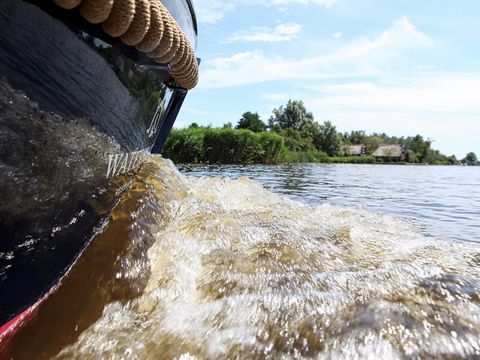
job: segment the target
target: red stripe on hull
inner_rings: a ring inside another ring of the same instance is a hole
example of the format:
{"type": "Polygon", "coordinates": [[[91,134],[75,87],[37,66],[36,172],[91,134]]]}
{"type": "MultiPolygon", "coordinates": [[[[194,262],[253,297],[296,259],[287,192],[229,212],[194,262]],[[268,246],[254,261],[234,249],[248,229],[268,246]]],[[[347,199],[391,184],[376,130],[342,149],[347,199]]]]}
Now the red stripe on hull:
{"type": "Polygon", "coordinates": [[[37,303],[30,307],[14,318],[5,324],[0,327],[0,354],[2,354],[8,342],[13,336],[21,327],[26,321],[34,315],[35,311],[43,300],[44,299],[40,299],[37,303]]]}
{"type": "Polygon", "coordinates": [[[58,284],[53,287],[50,291],[41,298],[33,305],[28,308],[24,311],[11,320],[0,327],[0,357],[5,350],[8,343],[12,338],[18,330],[30,320],[35,314],[39,307],[51,294],[57,290],[60,285],[60,281],[58,284]]]}

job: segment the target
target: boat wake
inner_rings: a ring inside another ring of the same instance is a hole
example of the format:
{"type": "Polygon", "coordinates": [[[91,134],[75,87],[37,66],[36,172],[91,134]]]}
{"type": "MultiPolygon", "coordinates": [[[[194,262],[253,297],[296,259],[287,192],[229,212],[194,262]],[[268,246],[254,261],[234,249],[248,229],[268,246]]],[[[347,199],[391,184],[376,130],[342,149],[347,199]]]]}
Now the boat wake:
{"type": "Polygon", "coordinates": [[[471,358],[480,356],[480,252],[474,244],[449,242],[425,237],[409,223],[398,218],[345,207],[324,205],[314,208],[273,193],[251,179],[185,178],[169,161],[153,156],[139,171],[134,180],[122,194],[107,226],[97,236],[56,295],[43,306],[35,322],[15,339],[13,347],[18,354],[26,354],[19,344],[30,334],[49,333],[49,346],[39,342],[35,354],[60,358],[139,358],[295,358],[306,357],[329,358],[471,358]],[[52,325],[52,317],[64,319],[52,325]]]}

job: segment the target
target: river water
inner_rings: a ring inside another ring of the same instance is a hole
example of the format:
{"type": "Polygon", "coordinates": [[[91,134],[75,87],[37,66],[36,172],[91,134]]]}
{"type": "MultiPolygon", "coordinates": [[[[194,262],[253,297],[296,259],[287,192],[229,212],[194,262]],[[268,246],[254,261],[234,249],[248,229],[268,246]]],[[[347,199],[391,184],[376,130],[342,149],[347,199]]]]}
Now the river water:
{"type": "Polygon", "coordinates": [[[22,329],[10,344],[5,358],[26,359],[179,359],[282,358],[359,359],[480,358],[480,250],[478,242],[479,174],[478,169],[410,167],[299,165],[295,166],[207,167],[181,166],[182,174],[170,162],[153,156],[136,174],[125,176],[123,185],[116,195],[117,205],[90,245],[57,290],[41,306],[35,318],[22,329]]]}
{"type": "Polygon", "coordinates": [[[395,215],[412,222],[427,235],[456,240],[480,242],[480,167],[410,166],[333,164],[291,164],[286,165],[249,165],[245,166],[231,165],[178,165],[181,171],[190,176],[205,176],[237,178],[243,175],[258,181],[274,192],[285,195],[314,207],[323,204],[331,204],[357,208],[375,212],[395,215]]]}

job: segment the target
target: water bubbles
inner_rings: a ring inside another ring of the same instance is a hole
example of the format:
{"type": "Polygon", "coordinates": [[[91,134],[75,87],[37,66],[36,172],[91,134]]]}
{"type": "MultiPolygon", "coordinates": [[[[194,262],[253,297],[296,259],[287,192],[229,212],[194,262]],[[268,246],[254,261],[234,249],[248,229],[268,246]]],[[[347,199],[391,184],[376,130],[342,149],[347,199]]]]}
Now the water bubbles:
{"type": "MultiPolygon", "coordinates": [[[[327,205],[314,208],[272,193],[250,179],[229,180],[206,178],[184,178],[172,170],[172,165],[157,157],[146,164],[153,169],[143,180],[155,183],[150,177],[163,178],[162,191],[158,190],[159,203],[155,206],[143,206],[133,221],[143,224],[142,230],[134,228],[130,234],[133,241],[146,241],[147,234],[155,234],[148,252],[149,271],[143,291],[135,298],[124,303],[115,302],[107,305],[101,318],[81,335],[76,343],[63,350],[63,356],[98,357],[105,352],[120,357],[154,358],[158,356],[183,359],[198,358],[284,358],[357,359],[447,357],[480,357],[480,269],[477,250],[470,244],[457,244],[425,237],[411,224],[395,217],[375,214],[363,210],[327,205]],[[167,220],[158,225],[156,217],[167,220]]],[[[124,265],[136,269],[135,261],[124,265]]]]}

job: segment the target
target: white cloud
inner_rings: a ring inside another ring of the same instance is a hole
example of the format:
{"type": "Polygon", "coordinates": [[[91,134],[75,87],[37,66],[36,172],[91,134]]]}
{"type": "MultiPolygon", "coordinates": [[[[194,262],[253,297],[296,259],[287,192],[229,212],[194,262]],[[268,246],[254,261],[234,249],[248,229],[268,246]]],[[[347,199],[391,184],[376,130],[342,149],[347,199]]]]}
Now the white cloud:
{"type": "Polygon", "coordinates": [[[303,5],[314,4],[326,7],[330,7],[339,1],[337,0],[264,0],[261,2],[267,5],[278,5],[295,4],[299,4],[303,5]]]}
{"type": "Polygon", "coordinates": [[[279,102],[279,103],[284,102],[291,98],[291,96],[287,93],[266,93],[261,95],[262,98],[267,100],[279,102]]]}
{"type": "Polygon", "coordinates": [[[330,58],[337,59],[353,58],[369,54],[378,55],[395,56],[404,51],[414,48],[429,46],[433,45],[433,40],[426,34],[420,31],[406,18],[402,17],[394,23],[392,27],[383,32],[380,36],[372,40],[368,39],[361,39],[348,45],[330,58]]]}
{"type": "Polygon", "coordinates": [[[213,24],[217,23],[224,18],[226,12],[233,11],[235,7],[235,3],[226,2],[219,0],[196,0],[195,5],[197,20],[202,23],[213,24]]]}
{"type": "Polygon", "coordinates": [[[214,0],[195,0],[195,7],[198,21],[202,23],[214,24],[222,20],[227,12],[231,12],[238,6],[249,6],[253,5],[272,6],[279,6],[279,11],[286,11],[285,5],[303,5],[314,4],[328,8],[335,4],[338,0],[242,0],[232,0],[228,1],[214,0]]]}
{"type": "Polygon", "coordinates": [[[342,37],[343,36],[342,32],[337,32],[332,35],[333,38],[337,38],[337,39],[342,37]]]}
{"type": "Polygon", "coordinates": [[[302,29],[302,25],[297,24],[293,23],[288,23],[286,24],[278,24],[275,28],[263,27],[253,27],[245,31],[240,31],[236,32],[230,37],[223,42],[227,42],[225,43],[230,43],[238,41],[257,42],[277,42],[290,41],[298,36],[302,29]]]}
{"type": "Polygon", "coordinates": [[[269,57],[260,52],[250,51],[235,54],[229,57],[218,58],[205,62],[203,66],[200,86],[206,88],[214,88],[238,86],[269,81],[292,79],[308,79],[331,78],[351,76],[366,76],[379,75],[386,66],[392,66],[394,60],[401,54],[416,49],[432,45],[433,41],[429,36],[421,32],[405,18],[401,18],[375,39],[362,39],[352,42],[333,53],[310,58],[298,59],[288,59],[281,57],[269,57]]]}
{"type": "MultiPolygon", "coordinates": [[[[380,116],[384,123],[386,119],[385,114],[400,114],[404,120],[407,115],[414,120],[419,113],[424,118],[431,116],[429,123],[440,114],[451,120],[454,115],[459,126],[467,120],[475,122],[480,130],[480,103],[478,99],[478,92],[480,88],[480,75],[451,73],[443,75],[431,74],[412,79],[402,79],[386,84],[377,84],[369,82],[353,82],[340,84],[311,86],[307,88],[308,94],[301,94],[273,93],[262,94],[262,99],[283,102],[291,98],[304,98],[310,108],[320,115],[323,120],[330,114],[368,114],[374,118],[380,116]],[[474,118],[468,118],[464,113],[475,114],[474,118]]],[[[400,122],[399,126],[404,127],[404,123],[400,122]]],[[[350,118],[355,121],[354,117],[350,118]]]]}
{"type": "Polygon", "coordinates": [[[381,85],[370,83],[354,83],[338,85],[329,85],[316,87],[320,92],[327,95],[316,102],[319,108],[326,109],[343,109],[356,110],[375,109],[379,111],[387,110],[418,111],[438,112],[442,113],[451,112],[477,111],[480,115],[480,103],[478,99],[478,92],[480,88],[480,76],[476,76],[461,74],[452,74],[446,75],[432,74],[410,80],[403,80],[385,85],[381,85]]]}

